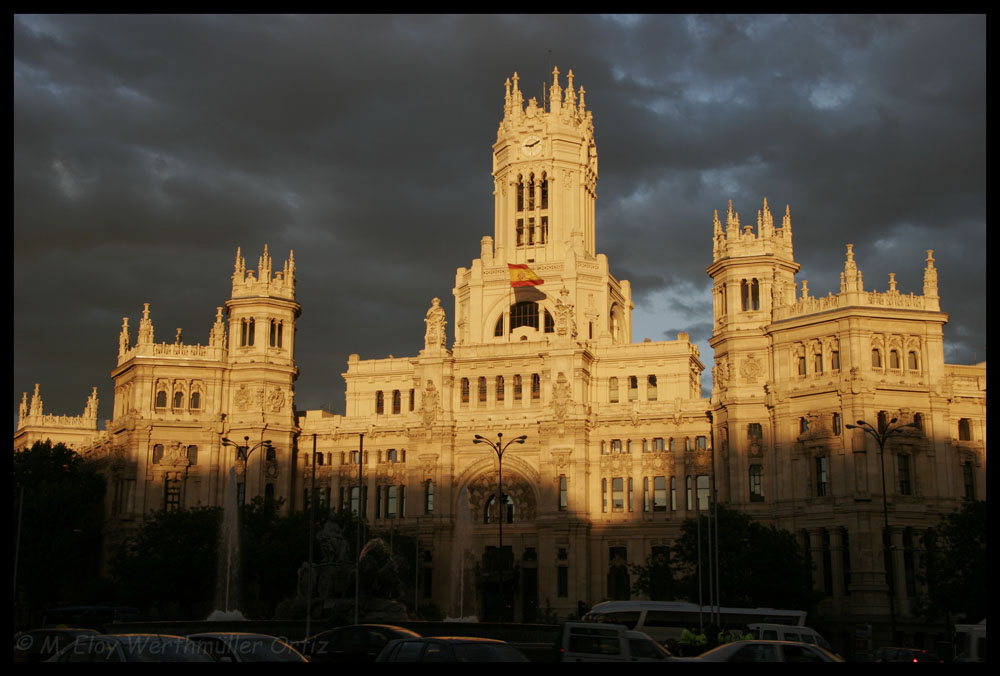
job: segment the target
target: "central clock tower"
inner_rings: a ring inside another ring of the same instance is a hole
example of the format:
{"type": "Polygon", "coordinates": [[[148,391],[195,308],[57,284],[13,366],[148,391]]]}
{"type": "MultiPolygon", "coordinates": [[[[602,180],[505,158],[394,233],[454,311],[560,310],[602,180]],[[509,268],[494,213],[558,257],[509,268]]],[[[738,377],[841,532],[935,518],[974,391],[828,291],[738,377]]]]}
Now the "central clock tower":
{"type": "Polygon", "coordinates": [[[591,111],[586,111],[583,86],[574,92],[572,69],[565,90],[560,86],[556,67],[549,93],[548,106],[540,106],[533,97],[525,106],[516,75],[506,81],[504,116],[499,126],[497,140],[493,147],[493,175],[495,183],[495,242],[497,258],[519,264],[563,260],[568,248],[593,258],[595,254],[595,206],[597,171],[597,157],[591,111]]]}
{"type": "Polygon", "coordinates": [[[506,81],[503,114],[493,146],[494,212],[494,233],[481,238],[481,254],[470,267],[457,269],[455,287],[454,346],[464,346],[518,342],[559,344],[569,348],[575,345],[618,345],[631,343],[631,290],[629,282],[616,280],[609,272],[607,256],[596,253],[595,214],[597,159],[592,113],[586,108],[584,88],[574,89],[573,72],[569,71],[565,89],[560,85],[557,67],[542,104],[532,97],[525,103],[516,73],[506,81]],[[509,266],[528,267],[534,274],[532,285],[512,285],[509,266]]]}

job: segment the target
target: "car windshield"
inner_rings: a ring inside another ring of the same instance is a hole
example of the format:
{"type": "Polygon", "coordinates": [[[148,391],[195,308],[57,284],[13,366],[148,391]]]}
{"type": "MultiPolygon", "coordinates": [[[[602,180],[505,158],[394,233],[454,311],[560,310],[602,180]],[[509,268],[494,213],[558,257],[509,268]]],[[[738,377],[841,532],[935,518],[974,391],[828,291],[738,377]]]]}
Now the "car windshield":
{"type": "Polygon", "coordinates": [[[192,641],[165,638],[154,636],[131,636],[120,639],[119,644],[128,662],[166,663],[171,662],[213,662],[212,658],[207,654],[192,641]]]}
{"type": "Polygon", "coordinates": [[[514,647],[501,643],[461,643],[452,645],[458,661],[463,662],[524,662],[528,661],[526,657],[514,647]]]}

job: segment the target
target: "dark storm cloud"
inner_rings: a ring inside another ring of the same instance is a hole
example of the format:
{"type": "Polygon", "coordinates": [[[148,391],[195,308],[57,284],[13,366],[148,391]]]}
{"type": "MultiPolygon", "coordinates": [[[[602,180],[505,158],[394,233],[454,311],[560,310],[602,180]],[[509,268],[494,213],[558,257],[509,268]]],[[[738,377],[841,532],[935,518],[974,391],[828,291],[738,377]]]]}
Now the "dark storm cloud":
{"type": "Polygon", "coordinates": [[[452,315],[454,271],[478,256],[481,236],[493,234],[491,149],[502,112],[504,80],[517,70],[524,95],[538,97],[558,65],[562,84],[570,67],[594,115],[599,157],[598,250],[607,253],[614,275],[632,281],[638,314],[647,302],[663,314],[652,338],[690,332],[709,367],[710,306],[702,306],[711,256],[712,214],[732,201],[743,223],[752,223],[766,196],[777,221],[791,204],[796,258],[814,296],[836,290],[847,243],[852,243],[867,287],[884,290],[893,271],[903,293],[921,292],[925,250],[934,248],[940,280],[947,357],[958,364],[985,359],[985,18],[981,16],[155,16],[14,16],[14,125],[15,401],[39,381],[48,412],[77,413],[93,385],[100,386],[102,418],[111,411],[110,373],[123,315],[135,327],[144,302],[150,302],[157,340],[170,340],[180,326],[187,342],[205,342],[218,305],[224,305],[237,246],[253,269],[266,242],[277,266],[295,249],[299,299],[297,407],[343,406],[343,373],[350,352],[369,358],[415,355],[422,345],[424,311],[436,295],[452,315]]]}

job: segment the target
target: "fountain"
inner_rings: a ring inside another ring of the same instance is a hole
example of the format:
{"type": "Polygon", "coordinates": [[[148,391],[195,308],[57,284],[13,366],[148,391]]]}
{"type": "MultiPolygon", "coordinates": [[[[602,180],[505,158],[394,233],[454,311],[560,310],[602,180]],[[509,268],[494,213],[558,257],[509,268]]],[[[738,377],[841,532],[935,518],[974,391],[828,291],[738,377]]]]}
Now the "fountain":
{"type": "Polygon", "coordinates": [[[472,542],[472,520],[467,488],[463,486],[457,502],[455,526],[451,559],[451,567],[457,583],[452,592],[452,608],[457,610],[457,617],[446,617],[445,621],[477,622],[479,618],[475,617],[475,602],[474,588],[470,589],[469,581],[473,578],[472,554],[470,550],[472,542]],[[466,615],[466,593],[468,589],[472,612],[466,615]]]}
{"type": "Polygon", "coordinates": [[[224,506],[222,521],[220,525],[217,580],[215,599],[215,609],[206,619],[210,621],[242,620],[246,619],[238,608],[240,597],[240,540],[239,507],[237,503],[237,492],[236,469],[231,468],[224,506]]]}

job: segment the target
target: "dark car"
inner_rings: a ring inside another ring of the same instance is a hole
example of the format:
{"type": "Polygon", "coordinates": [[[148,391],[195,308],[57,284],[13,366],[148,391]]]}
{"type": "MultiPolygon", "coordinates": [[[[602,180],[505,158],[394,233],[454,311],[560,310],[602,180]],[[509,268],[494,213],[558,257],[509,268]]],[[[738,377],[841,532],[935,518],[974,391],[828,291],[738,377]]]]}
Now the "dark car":
{"type": "Polygon", "coordinates": [[[392,640],[406,638],[419,638],[421,634],[399,626],[379,624],[360,624],[340,627],[319,633],[293,645],[312,662],[373,662],[385,646],[392,640]]]}
{"type": "Polygon", "coordinates": [[[13,662],[38,662],[47,660],[79,636],[100,634],[96,630],[81,628],[45,628],[21,632],[14,638],[13,657],[13,662]]]}
{"type": "Polygon", "coordinates": [[[189,635],[187,638],[195,643],[218,662],[237,662],[244,663],[267,662],[307,662],[306,658],[289,644],[274,636],[262,634],[237,632],[207,632],[189,635]]]}
{"type": "Polygon", "coordinates": [[[697,657],[674,659],[678,661],[709,662],[796,662],[801,663],[844,662],[843,658],[831,653],[820,646],[797,642],[762,640],[742,640],[728,643],[708,651],[697,657]]]}
{"type": "Polygon", "coordinates": [[[943,662],[936,652],[916,648],[898,647],[884,647],[876,649],[874,656],[874,662],[943,662]]]}
{"type": "Polygon", "coordinates": [[[210,662],[215,661],[195,643],[183,637],[159,634],[118,634],[116,635],[86,635],[77,637],[75,641],[65,647],[47,661],[52,662],[128,662],[151,663],[210,662]]]}
{"type": "Polygon", "coordinates": [[[397,639],[389,643],[377,657],[376,662],[466,662],[481,663],[504,662],[526,662],[530,661],[519,650],[503,641],[484,638],[462,637],[430,637],[424,638],[397,639]]]}

